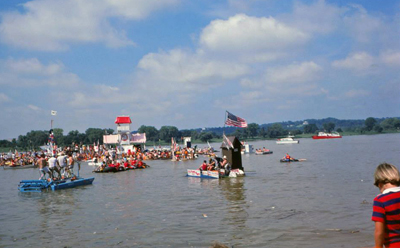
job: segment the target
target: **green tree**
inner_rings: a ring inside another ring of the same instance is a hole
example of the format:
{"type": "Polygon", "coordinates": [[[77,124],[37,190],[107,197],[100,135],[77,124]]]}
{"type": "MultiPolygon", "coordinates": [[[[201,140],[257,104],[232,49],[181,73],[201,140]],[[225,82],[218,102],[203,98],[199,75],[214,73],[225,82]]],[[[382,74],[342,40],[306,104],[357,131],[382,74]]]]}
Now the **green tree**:
{"type": "Polygon", "coordinates": [[[63,144],[59,144],[61,145],[68,146],[72,144],[73,143],[77,144],[84,143],[85,143],[86,137],[86,135],[82,133],[78,133],[80,132],[77,130],[73,130],[68,133],[68,134],[65,138],[65,142],[63,144]]]}
{"type": "Polygon", "coordinates": [[[256,137],[258,133],[260,128],[258,124],[254,123],[250,123],[249,125],[248,123],[248,127],[245,130],[246,133],[248,137],[252,137],[252,138],[256,137]]]}
{"type": "Polygon", "coordinates": [[[238,140],[245,138],[244,135],[244,131],[240,128],[238,128],[230,135],[235,136],[238,138],[240,139],[238,140]]]}
{"type": "Polygon", "coordinates": [[[213,134],[210,132],[203,132],[201,133],[200,134],[199,138],[202,142],[206,142],[212,139],[213,138],[213,134]]]}
{"type": "Polygon", "coordinates": [[[385,130],[396,129],[400,128],[400,120],[397,118],[388,118],[384,120],[380,123],[380,126],[385,130]]]}
{"type": "Polygon", "coordinates": [[[367,131],[371,131],[377,122],[375,118],[371,117],[368,117],[365,121],[365,126],[367,130],[367,131]]]}
{"type": "Polygon", "coordinates": [[[329,123],[324,123],[323,126],[324,130],[327,130],[325,131],[330,132],[334,130],[335,128],[335,124],[332,122],[327,122],[329,123]]]}
{"type": "Polygon", "coordinates": [[[304,128],[304,133],[315,133],[318,129],[319,128],[315,125],[317,124],[307,124],[309,125],[305,125],[304,128]]]}
{"type": "Polygon", "coordinates": [[[101,141],[102,143],[104,132],[102,129],[98,128],[90,128],[85,131],[86,136],[86,140],[90,143],[88,144],[96,143],[96,145],[99,140],[99,142],[101,141]]]}
{"type": "Polygon", "coordinates": [[[375,125],[373,128],[374,131],[380,133],[384,130],[383,129],[380,125],[375,125]]]}
{"type": "Polygon", "coordinates": [[[65,144],[65,138],[63,134],[63,129],[59,128],[54,128],[53,130],[54,140],[55,138],[55,143],[59,146],[64,146],[65,144]]]}
{"type": "Polygon", "coordinates": [[[286,136],[288,133],[288,131],[284,129],[280,123],[276,123],[268,127],[267,132],[269,137],[271,138],[275,138],[283,136],[286,136]]]}
{"type": "Polygon", "coordinates": [[[259,130],[259,135],[258,133],[259,136],[264,138],[268,135],[264,127],[259,130]]]}
{"type": "Polygon", "coordinates": [[[190,135],[192,138],[192,140],[198,139],[199,135],[198,131],[194,130],[195,131],[191,131],[191,135],[190,135]]]}
{"type": "Polygon", "coordinates": [[[172,137],[176,139],[176,138],[180,138],[179,131],[176,127],[172,126],[162,126],[159,131],[159,138],[164,141],[166,142],[170,142],[172,137]]]}
{"type": "Polygon", "coordinates": [[[139,133],[146,133],[146,139],[152,141],[157,141],[159,138],[159,131],[153,126],[148,126],[142,125],[138,130],[139,133]]]}

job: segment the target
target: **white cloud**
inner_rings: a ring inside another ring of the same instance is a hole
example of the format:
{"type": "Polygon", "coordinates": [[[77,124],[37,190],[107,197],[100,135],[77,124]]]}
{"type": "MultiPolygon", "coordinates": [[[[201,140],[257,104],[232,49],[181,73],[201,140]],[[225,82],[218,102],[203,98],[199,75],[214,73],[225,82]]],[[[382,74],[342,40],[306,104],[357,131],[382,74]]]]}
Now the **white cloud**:
{"type": "Polygon", "coordinates": [[[343,17],[344,27],[348,30],[348,34],[353,37],[359,42],[365,43],[370,42],[380,36],[378,35],[381,31],[385,30],[385,26],[383,22],[379,18],[372,16],[368,14],[366,9],[360,5],[351,4],[346,16],[343,17]]]}
{"type": "Polygon", "coordinates": [[[266,79],[267,82],[283,84],[286,83],[301,83],[313,81],[319,78],[319,74],[322,70],[322,67],[318,65],[312,61],[308,62],[304,62],[300,64],[292,64],[287,66],[267,68],[266,79]]]}
{"type": "Polygon", "coordinates": [[[389,66],[395,67],[399,67],[400,65],[400,52],[398,51],[384,51],[380,56],[380,60],[385,64],[389,66]]]}
{"type": "Polygon", "coordinates": [[[282,16],[282,20],[294,27],[298,28],[298,29],[308,33],[312,33],[327,34],[332,32],[336,30],[340,24],[341,13],[342,14],[344,10],[336,6],[328,4],[324,0],[320,0],[308,5],[298,2],[294,3],[293,13],[284,15],[282,16]]]}
{"type": "Polygon", "coordinates": [[[346,58],[342,60],[337,60],[332,62],[332,66],[334,67],[351,70],[358,71],[363,71],[368,69],[372,66],[374,62],[374,58],[369,54],[366,52],[356,52],[358,53],[353,53],[351,54],[346,58]]]}
{"type": "Polygon", "coordinates": [[[107,46],[116,47],[134,45],[134,43],[128,39],[123,31],[115,29],[108,20],[112,17],[137,20],[145,17],[155,10],[176,4],[178,0],[137,0],[133,1],[89,0],[84,1],[76,0],[65,1],[63,0],[38,0],[28,2],[22,5],[24,12],[9,12],[2,15],[2,23],[0,24],[1,34],[1,41],[12,46],[35,50],[49,51],[64,50],[68,48],[71,43],[83,43],[104,42],[107,46]]]}
{"type": "Polygon", "coordinates": [[[39,61],[37,58],[23,59],[16,60],[16,59],[11,58],[6,60],[0,60],[0,85],[12,87],[19,87],[23,86],[27,87],[54,86],[64,89],[77,86],[80,82],[79,77],[75,74],[67,72],[66,73],[64,65],[60,62],[55,63],[51,62],[46,65],[39,61]]]}
{"type": "Polygon", "coordinates": [[[200,39],[200,43],[203,49],[214,52],[240,54],[244,53],[248,56],[257,54],[256,61],[275,59],[285,53],[285,49],[294,48],[304,44],[309,38],[307,34],[299,30],[284,24],[271,17],[268,18],[264,17],[259,18],[245,15],[246,14],[238,14],[226,20],[214,20],[206,27],[202,31],[200,39]]]}
{"type": "Polygon", "coordinates": [[[369,91],[365,90],[350,90],[346,92],[345,93],[344,95],[349,98],[360,97],[364,96],[368,96],[370,93],[369,91]]]}
{"type": "Polygon", "coordinates": [[[27,107],[31,110],[38,111],[41,109],[37,106],[33,105],[29,105],[27,107]]]}
{"type": "Polygon", "coordinates": [[[2,93],[0,93],[0,103],[5,102],[9,102],[10,100],[10,99],[6,94],[2,93]]]}
{"type": "Polygon", "coordinates": [[[161,86],[161,91],[175,91],[179,89],[180,91],[203,90],[216,85],[217,81],[231,79],[244,75],[249,72],[249,68],[243,64],[232,62],[213,60],[201,55],[192,53],[178,49],[167,52],[153,53],[147,55],[142,58],[138,65],[140,76],[146,78],[148,81],[149,86],[161,86]],[[168,83],[173,83],[171,84],[165,85],[168,83]]]}
{"type": "Polygon", "coordinates": [[[51,63],[47,66],[42,64],[37,58],[25,59],[16,60],[11,58],[4,62],[5,66],[11,71],[17,73],[24,74],[45,75],[52,75],[60,73],[63,69],[65,67],[60,63],[51,63]]]}

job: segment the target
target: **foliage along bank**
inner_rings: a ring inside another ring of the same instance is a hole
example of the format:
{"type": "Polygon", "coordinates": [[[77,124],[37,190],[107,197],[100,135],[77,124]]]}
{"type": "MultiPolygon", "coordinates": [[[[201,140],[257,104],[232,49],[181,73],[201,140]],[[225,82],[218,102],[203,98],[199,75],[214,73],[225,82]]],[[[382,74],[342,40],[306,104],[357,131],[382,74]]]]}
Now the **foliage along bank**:
{"type": "MultiPolygon", "coordinates": [[[[317,119],[309,119],[302,121],[292,121],[266,124],[261,125],[254,123],[250,123],[247,128],[224,127],[204,128],[180,130],[174,126],[162,126],[159,130],[152,126],[148,126],[142,125],[136,132],[146,133],[147,145],[169,144],[171,141],[171,137],[178,141],[183,137],[192,137],[192,141],[197,141],[206,142],[215,139],[221,139],[224,131],[226,135],[234,135],[241,139],[272,139],[285,136],[289,134],[295,135],[304,134],[314,134],[320,131],[325,131],[329,132],[333,131],[362,134],[374,133],[391,132],[400,130],[400,118],[377,118],[369,117],[364,120],[341,120],[333,118],[317,119]]],[[[57,145],[61,147],[73,144],[86,144],[103,143],[103,135],[115,133],[113,129],[88,128],[83,134],[76,130],[71,131],[66,135],[63,134],[63,129],[55,128],[53,131],[57,145]]],[[[13,149],[24,151],[37,149],[48,142],[49,130],[45,131],[33,131],[29,132],[25,135],[21,135],[16,139],[10,140],[0,140],[0,150],[4,152],[13,149]]]]}

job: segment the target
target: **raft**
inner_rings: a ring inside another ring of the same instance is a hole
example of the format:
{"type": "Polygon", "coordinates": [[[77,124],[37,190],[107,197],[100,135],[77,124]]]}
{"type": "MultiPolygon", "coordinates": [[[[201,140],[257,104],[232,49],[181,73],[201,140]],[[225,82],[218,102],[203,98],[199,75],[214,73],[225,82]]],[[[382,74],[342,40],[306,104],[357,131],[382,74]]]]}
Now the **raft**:
{"type": "Polygon", "coordinates": [[[113,173],[118,172],[123,170],[118,170],[117,168],[113,167],[106,167],[102,170],[95,170],[92,172],[97,173],[113,173]]]}
{"type": "Polygon", "coordinates": [[[258,155],[272,154],[274,152],[272,151],[263,151],[259,152],[261,151],[256,151],[255,154],[258,155]]]}
{"type": "Polygon", "coordinates": [[[88,178],[82,178],[78,177],[75,179],[70,179],[72,178],[53,181],[43,180],[23,180],[19,183],[18,188],[21,192],[41,192],[46,189],[51,188],[53,191],[62,189],[71,188],[92,184],[95,178],[94,177],[88,178]]]}

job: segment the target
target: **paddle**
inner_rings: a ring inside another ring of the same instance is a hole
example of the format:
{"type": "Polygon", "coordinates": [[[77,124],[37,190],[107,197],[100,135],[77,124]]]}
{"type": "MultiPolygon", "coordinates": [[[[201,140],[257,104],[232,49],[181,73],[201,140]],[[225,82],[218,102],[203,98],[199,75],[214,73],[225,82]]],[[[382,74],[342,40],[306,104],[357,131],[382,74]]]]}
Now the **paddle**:
{"type": "Polygon", "coordinates": [[[308,160],[306,159],[297,159],[299,162],[308,160]]]}

